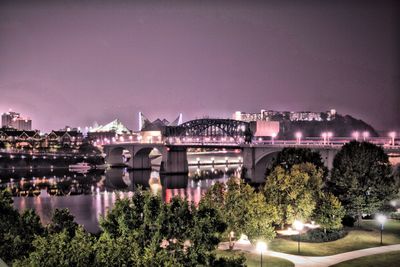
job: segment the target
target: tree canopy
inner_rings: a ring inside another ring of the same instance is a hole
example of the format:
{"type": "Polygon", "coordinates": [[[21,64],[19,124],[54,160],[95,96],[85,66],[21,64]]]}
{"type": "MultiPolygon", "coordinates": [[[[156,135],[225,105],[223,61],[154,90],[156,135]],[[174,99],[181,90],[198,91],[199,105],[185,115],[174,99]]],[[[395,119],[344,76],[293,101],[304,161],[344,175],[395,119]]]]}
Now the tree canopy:
{"type": "Polygon", "coordinates": [[[311,163],[324,172],[325,179],[328,173],[328,170],[325,166],[320,153],[307,148],[285,148],[278,153],[271,166],[267,171],[267,176],[278,166],[282,167],[285,170],[289,170],[295,165],[303,163],[311,163]]]}
{"type": "Polygon", "coordinates": [[[263,194],[255,191],[250,185],[244,183],[241,179],[235,177],[231,177],[226,185],[219,183],[215,183],[204,196],[201,202],[209,206],[216,207],[221,213],[227,226],[225,233],[228,237],[232,231],[237,235],[246,234],[250,240],[262,239],[269,240],[275,237],[274,229],[272,226],[272,222],[277,219],[277,213],[276,208],[272,205],[267,204],[263,194]]]}
{"type": "Polygon", "coordinates": [[[387,201],[391,199],[398,191],[395,185],[395,181],[392,173],[392,169],[388,157],[382,148],[367,142],[359,142],[354,141],[345,144],[335,157],[331,174],[331,178],[328,184],[328,188],[333,194],[339,198],[346,210],[346,213],[351,216],[356,216],[360,219],[363,214],[372,214],[387,201]]]}
{"type": "Polygon", "coordinates": [[[282,229],[285,224],[292,224],[295,219],[300,219],[305,220],[310,219],[320,197],[321,191],[323,184],[322,180],[323,172],[310,163],[295,164],[288,170],[278,165],[267,178],[264,188],[264,191],[266,202],[276,207],[278,211],[278,215],[275,223],[281,226],[282,229]]]}

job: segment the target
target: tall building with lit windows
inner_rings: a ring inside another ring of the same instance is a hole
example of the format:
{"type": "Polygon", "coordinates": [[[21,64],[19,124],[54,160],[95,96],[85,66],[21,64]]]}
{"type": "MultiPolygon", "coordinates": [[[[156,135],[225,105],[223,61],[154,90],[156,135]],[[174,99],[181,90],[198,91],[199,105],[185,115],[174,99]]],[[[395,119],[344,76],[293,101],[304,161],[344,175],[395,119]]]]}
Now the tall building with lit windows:
{"type": "Polygon", "coordinates": [[[2,127],[6,127],[13,128],[19,130],[24,130],[28,131],[32,129],[32,119],[28,118],[21,117],[20,113],[10,111],[2,114],[2,127]]]}

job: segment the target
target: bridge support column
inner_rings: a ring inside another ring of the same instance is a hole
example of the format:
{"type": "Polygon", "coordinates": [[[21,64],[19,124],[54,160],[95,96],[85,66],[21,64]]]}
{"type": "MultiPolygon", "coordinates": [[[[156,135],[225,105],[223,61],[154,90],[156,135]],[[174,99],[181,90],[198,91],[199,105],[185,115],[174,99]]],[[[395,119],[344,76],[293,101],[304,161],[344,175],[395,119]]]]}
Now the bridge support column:
{"type": "Polygon", "coordinates": [[[242,151],[243,164],[243,168],[242,170],[244,173],[244,177],[251,180],[253,182],[258,182],[254,180],[257,180],[255,176],[256,176],[256,165],[255,152],[255,148],[253,147],[244,147],[242,151]]]}
{"type": "Polygon", "coordinates": [[[129,168],[136,170],[146,170],[151,169],[151,161],[148,155],[144,155],[138,154],[140,155],[132,156],[128,163],[129,168]]]}
{"type": "Polygon", "coordinates": [[[330,171],[333,167],[333,162],[335,157],[338,152],[338,150],[330,149],[319,150],[322,159],[324,163],[324,164],[330,171]]]}
{"type": "Polygon", "coordinates": [[[189,170],[188,166],[187,153],[187,149],[182,147],[169,147],[163,151],[163,156],[160,169],[160,172],[164,174],[187,174],[189,170]]]}

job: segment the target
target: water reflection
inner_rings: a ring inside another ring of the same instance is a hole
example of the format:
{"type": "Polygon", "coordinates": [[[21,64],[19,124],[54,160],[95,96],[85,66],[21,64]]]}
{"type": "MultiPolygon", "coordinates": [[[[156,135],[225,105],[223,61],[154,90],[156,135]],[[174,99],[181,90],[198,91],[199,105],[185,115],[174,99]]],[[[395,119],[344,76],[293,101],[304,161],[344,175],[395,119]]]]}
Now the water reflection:
{"type": "Polygon", "coordinates": [[[213,165],[190,166],[188,175],[160,175],[157,170],[129,171],[123,168],[111,168],[104,171],[92,171],[86,174],[73,173],[66,170],[45,170],[5,172],[0,172],[0,188],[9,188],[14,196],[14,206],[20,210],[31,208],[35,209],[44,224],[49,223],[54,208],[69,208],[79,224],[83,224],[88,231],[95,232],[99,230],[98,221],[113,205],[117,198],[131,197],[134,190],[138,187],[151,190],[155,193],[160,193],[164,201],[168,202],[175,196],[179,196],[197,204],[207,189],[217,181],[225,182],[233,174],[237,171],[240,166],[236,164],[228,165],[213,165]]]}

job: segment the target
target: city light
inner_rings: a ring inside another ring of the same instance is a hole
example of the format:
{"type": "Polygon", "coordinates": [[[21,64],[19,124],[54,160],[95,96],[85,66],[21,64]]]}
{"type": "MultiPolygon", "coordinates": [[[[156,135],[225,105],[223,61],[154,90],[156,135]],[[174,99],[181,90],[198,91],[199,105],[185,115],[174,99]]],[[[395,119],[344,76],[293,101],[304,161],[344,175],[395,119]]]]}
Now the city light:
{"type": "Polygon", "coordinates": [[[274,144],[274,141],[277,135],[274,131],[271,135],[272,144],[274,144]]]}
{"type": "Polygon", "coordinates": [[[364,131],[363,134],[363,141],[365,141],[369,138],[370,134],[368,131],[364,131]]]}
{"type": "Polygon", "coordinates": [[[326,132],[323,132],[321,135],[321,136],[323,139],[323,144],[325,145],[327,142],[327,136],[328,136],[326,132]]]}
{"type": "Polygon", "coordinates": [[[390,132],[389,135],[390,139],[391,137],[391,142],[392,146],[396,146],[395,145],[396,132],[392,131],[394,132],[390,132]]]}
{"type": "Polygon", "coordinates": [[[354,131],[352,134],[353,138],[357,141],[358,141],[360,134],[358,131],[354,131]]]}
{"type": "Polygon", "coordinates": [[[301,132],[297,132],[296,131],[295,136],[297,140],[297,144],[300,144],[301,143],[302,133],[301,132]]]}

